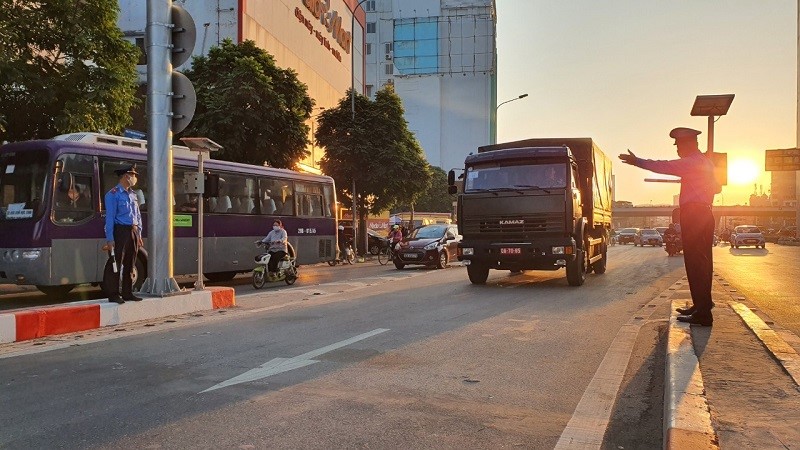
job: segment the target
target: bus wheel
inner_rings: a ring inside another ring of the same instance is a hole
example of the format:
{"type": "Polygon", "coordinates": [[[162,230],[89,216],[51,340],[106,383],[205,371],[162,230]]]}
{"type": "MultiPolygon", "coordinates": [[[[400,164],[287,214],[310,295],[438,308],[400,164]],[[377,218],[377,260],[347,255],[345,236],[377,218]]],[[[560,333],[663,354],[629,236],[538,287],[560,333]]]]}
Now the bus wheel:
{"type": "Polygon", "coordinates": [[[135,262],[133,270],[131,275],[132,277],[132,288],[134,292],[139,292],[147,277],[147,269],[146,262],[143,261],[142,258],[137,258],[135,262]]]}
{"type": "Polygon", "coordinates": [[[238,272],[232,271],[230,272],[224,272],[206,273],[204,274],[207,279],[212,282],[224,282],[229,281],[234,279],[237,273],[238,272]]]}
{"type": "Polygon", "coordinates": [[[55,299],[59,299],[67,295],[76,285],[74,284],[70,284],[66,285],[50,286],[38,285],[35,287],[43,293],[48,297],[55,299]]]}

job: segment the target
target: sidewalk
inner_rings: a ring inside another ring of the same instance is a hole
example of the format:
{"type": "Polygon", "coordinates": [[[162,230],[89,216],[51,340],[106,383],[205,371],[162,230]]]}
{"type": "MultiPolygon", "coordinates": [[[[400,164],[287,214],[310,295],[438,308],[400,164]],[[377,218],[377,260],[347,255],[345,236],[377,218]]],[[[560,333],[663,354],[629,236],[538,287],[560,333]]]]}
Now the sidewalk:
{"type": "Polygon", "coordinates": [[[686,277],[670,287],[673,310],[670,322],[666,362],[664,436],[664,449],[800,449],[800,359],[796,350],[800,347],[800,339],[790,333],[778,332],[772,329],[770,319],[759,315],[745,298],[719,276],[715,276],[713,287],[714,306],[714,327],[691,326],[677,321],[674,308],[691,303],[686,277]]]}

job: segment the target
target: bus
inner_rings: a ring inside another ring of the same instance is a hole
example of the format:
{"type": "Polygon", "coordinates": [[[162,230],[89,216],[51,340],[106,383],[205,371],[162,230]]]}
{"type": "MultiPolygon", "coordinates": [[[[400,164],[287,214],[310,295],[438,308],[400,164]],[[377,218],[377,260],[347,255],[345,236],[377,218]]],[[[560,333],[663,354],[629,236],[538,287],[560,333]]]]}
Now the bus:
{"type": "MultiPolygon", "coordinates": [[[[105,217],[104,194],[119,182],[114,170],[133,164],[139,173],[139,183],[135,187],[142,213],[144,246],[136,261],[134,287],[138,290],[147,275],[148,198],[146,141],[95,133],[73,133],[49,139],[6,144],[0,147],[0,284],[33,285],[49,296],[63,296],[79,284],[100,284],[108,257],[101,247],[105,244],[104,227],[105,217]]],[[[331,177],[282,169],[206,159],[204,169],[207,189],[202,199],[204,207],[204,276],[211,281],[228,281],[238,273],[251,272],[258,250],[253,243],[267,234],[274,219],[279,218],[287,231],[299,265],[334,260],[336,253],[336,201],[334,181],[331,177]]],[[[197,153],[180,146],[173,146],[173,271],[176,276],[197,273],[198,194],[186,194],[184,176],[197,170],[197,153]]]]}

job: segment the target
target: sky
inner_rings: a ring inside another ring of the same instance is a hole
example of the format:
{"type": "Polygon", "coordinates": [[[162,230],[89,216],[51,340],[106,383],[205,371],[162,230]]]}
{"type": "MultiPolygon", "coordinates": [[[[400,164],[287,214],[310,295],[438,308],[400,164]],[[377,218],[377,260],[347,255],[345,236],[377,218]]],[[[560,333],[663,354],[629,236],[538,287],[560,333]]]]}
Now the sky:
{"type": "Polygon", "coordinates": [[[797,0],[497,0],[498,103],[528,93],[528,97],[505,104],[498,109],[498,142],[537,137],[591,137],[614,162],[617,200],[627,200],[637,205],[670,204],[679,191],[679,184],[644,182],[644,178],[663,177],[622,163],[616,156],[630,150],[638,156],[650,159],[677,159],[670,130],[681,125],[703,131],[699,138],[701,150],[706,151],[708,118],[689,116],[696,95],[735,94],[731,109],[714,124],[714,151],[728,153],[729,182],[716,197],[715,204],[746,204],[757,183],[768,193],[771,178],[764,170],[764,149],[794,148],[797,143],[797,0]]]}

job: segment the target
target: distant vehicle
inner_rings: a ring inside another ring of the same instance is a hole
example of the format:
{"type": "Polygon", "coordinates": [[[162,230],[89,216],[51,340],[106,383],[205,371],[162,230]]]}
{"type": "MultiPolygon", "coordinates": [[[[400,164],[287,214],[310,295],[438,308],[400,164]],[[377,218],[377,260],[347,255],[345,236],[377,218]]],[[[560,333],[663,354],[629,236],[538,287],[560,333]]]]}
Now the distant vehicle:
{"type": "Polygon", "coordinates": [[[655,229],[661,236],[663,240],[663,238],[665,233],[668,228],[669,227],[655,227],[655,229]]]}
{"type": "MultiPolygon", "coordinates": [[[[368,239],[368,250],[370,254],[377,255],[380,251],[388,246],[388,239],[379,233],[369,228],[367,229],[368,239]]],[[[352,242],[353,234],[353,228],[349,225],[344,225],[344,236],[352,242]]],[[[342,221],[340,224],[344,224],[342,221]]]]}
{"type": "Polygon", "coordinates": [[[626,228],[619,231],[617,236],[617,240],[619,244],[635,243],[635,237],[639,230],[639,228],[626,228]]]}
{"type": "Polygon", "coordinates": [[[731,234],[731,244],[734,248],[738,248],[742,246],[754,246],[757,248],[765,248],[766,241],[764,235],[758,227],[753,225],[738,225],[731,234]]]}
{"type": "Polygon", "coordinates": [[[796,226],[786,226],[788,227],[781,228],[778,232],[779,236],[782,237],[797,237],[796,230],[796,226]]]}
{"type": "Polygon", "coordinates": [[[658,246],[662,246],[663,242],[663,238],[656,229],[641,229],[634,235],[634,246],[643,246],[647,245],[658,246]]]}
{"type": "Polygon", "coordinates": [[[448,263],[457,259],[457,247],[461,239],[456,225],[442,224],[433,224],[416,228],[405,238],[400,243],[394,259],[395,268],[401,269],[410,264],[431,266],[441,269],[447,267],[448,263]]]}

